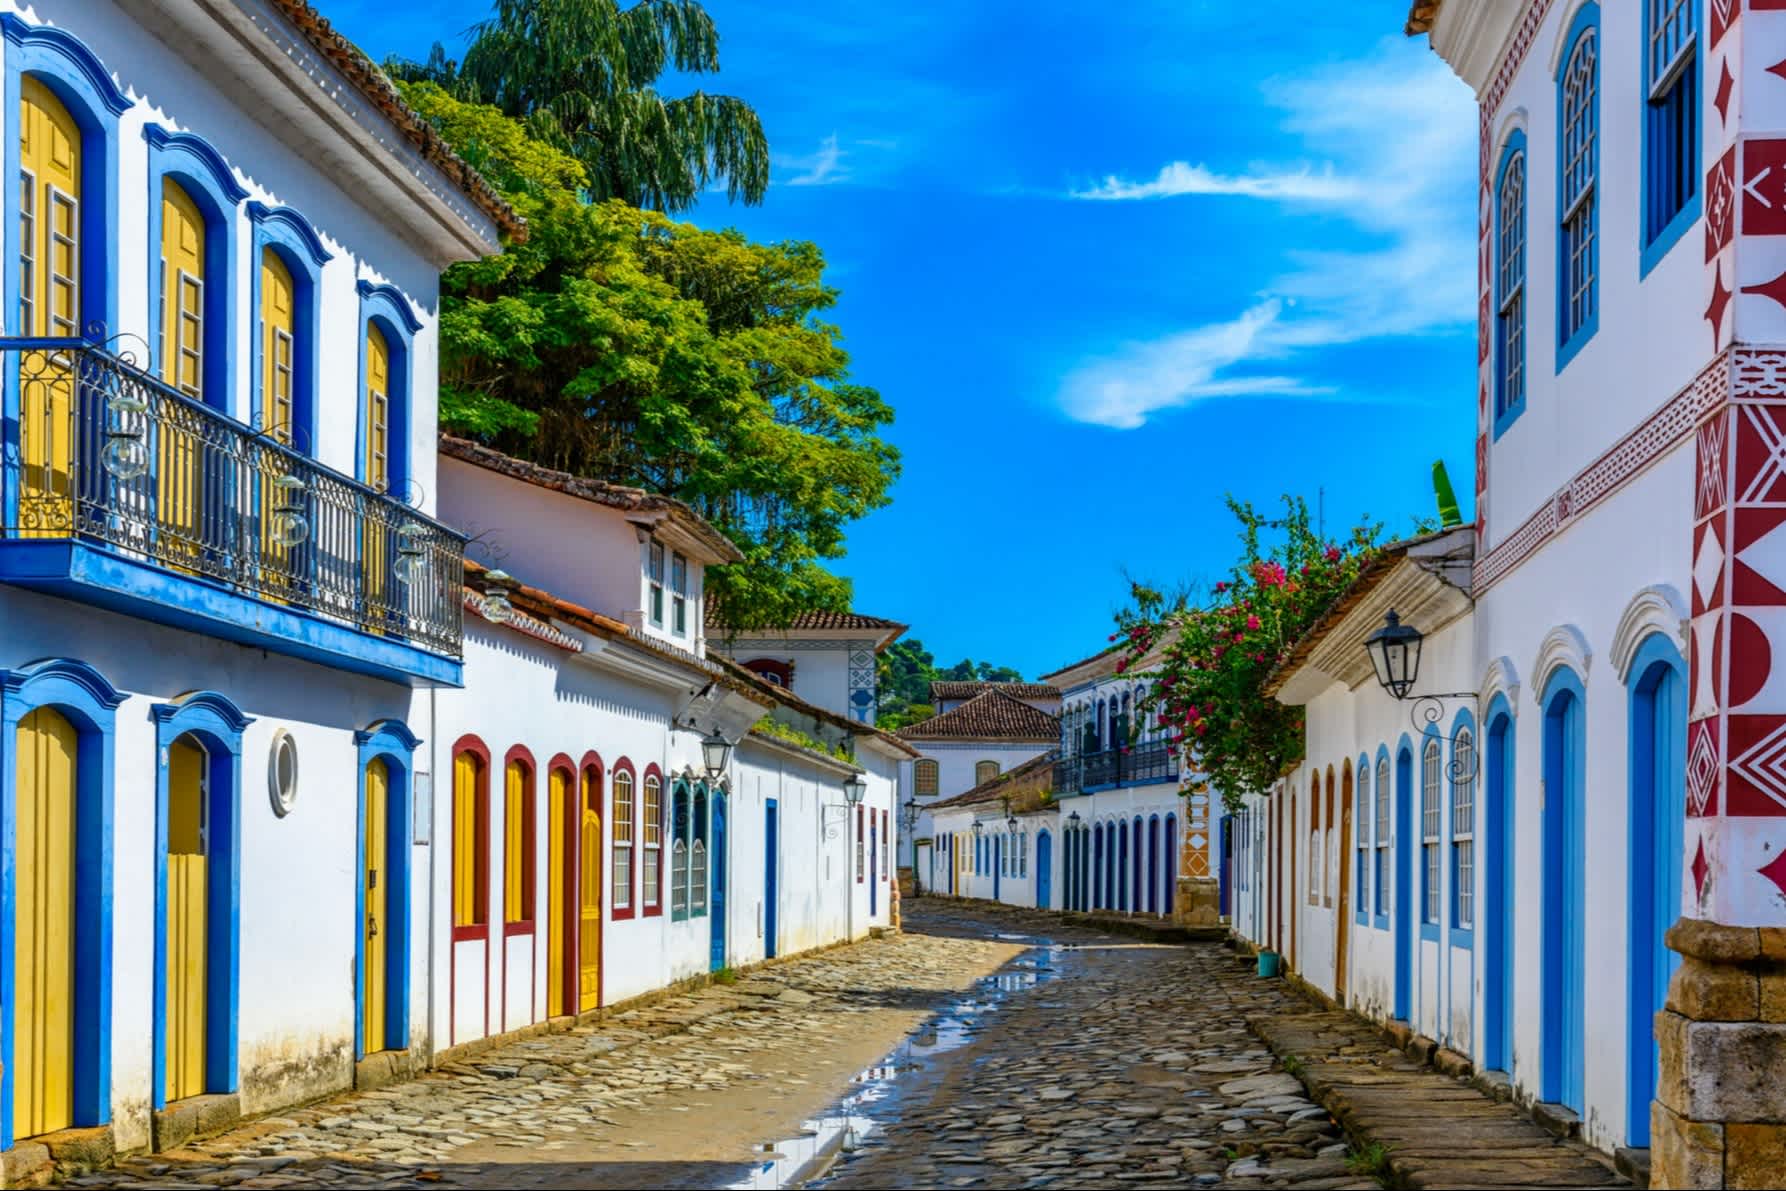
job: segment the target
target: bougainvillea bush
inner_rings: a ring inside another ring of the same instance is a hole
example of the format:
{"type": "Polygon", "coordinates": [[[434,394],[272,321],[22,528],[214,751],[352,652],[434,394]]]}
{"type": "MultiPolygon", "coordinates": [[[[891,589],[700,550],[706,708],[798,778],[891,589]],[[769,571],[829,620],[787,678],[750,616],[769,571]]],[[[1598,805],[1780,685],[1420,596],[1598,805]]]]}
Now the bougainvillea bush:
{"type": "Polygon", "coordinates": [[[1154,677],[1154,698],[1161,725],[1173,733],[1170,739],[1189,746],[1187,793],[1219,790],[1230,809],[1237,809],[1244,794],[1262,794],[1304,756],[1304,710],[1282,704],[1264,692],[1267,677],[1380,550],[1381,525],[1361,523],[1342,541],[1322,540],[1301,497],[1285,496],[1283,517],[1266,519],[1250,504],[1230,497],[1226,503],[1239,522],[1242,551],[1229,576],[1198,598],[1188,593],[1170,596],[1140,583],[1133,586],[1131,607],[1119,615],[1114,641],[1124,650],[1118,671],[1143,663],[1154,677]]]}

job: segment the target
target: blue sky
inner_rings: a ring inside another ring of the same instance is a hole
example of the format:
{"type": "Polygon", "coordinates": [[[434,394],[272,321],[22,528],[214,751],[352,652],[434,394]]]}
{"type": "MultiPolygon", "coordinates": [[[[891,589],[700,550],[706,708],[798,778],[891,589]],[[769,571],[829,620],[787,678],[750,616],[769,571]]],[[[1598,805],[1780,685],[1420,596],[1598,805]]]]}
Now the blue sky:
{"type": "MultiPolygon", "coordinates": [[[[810,238],[825,250],[857,381],[878,387],[899,414],[890,433],[905,457],[893,504],[854,527],[840,570],[855,579],[858,610],[904,620],[944,664],[966,655],[1041,673],[1099,648],[1132,575],[1164,583],[1217,578],[1236,548],[1223,494],[1272,503],[1286,490],[1323,498],[1330,533],[1368,514],[1399,532],[1433,510],[1429,465],[1442,457],[1466,503],[1473,485],[1474,100],[1421,40],[1400,36],[1407,0],[1295,5],[1268,18],[1257,5],[1216,0],[816,2],[812,0],[707,0],[722,35],[722,73],[702,85],[748,99],[762,115],[775,157],[775,185],[758,209],[709,200],[692,217],[764,239],[810,238]]],[[[325,12],[372,55],[423,56],[435,39],[455,54],[488,0],[325,0],[325,12]]]]}

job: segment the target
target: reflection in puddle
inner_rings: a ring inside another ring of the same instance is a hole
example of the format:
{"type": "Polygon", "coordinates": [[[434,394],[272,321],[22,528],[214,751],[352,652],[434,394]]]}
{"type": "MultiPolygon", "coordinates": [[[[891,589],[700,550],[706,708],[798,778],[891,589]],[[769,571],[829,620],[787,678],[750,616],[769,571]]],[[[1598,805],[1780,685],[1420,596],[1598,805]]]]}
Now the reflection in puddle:
{"type": "MultiPolygon", "coordinates": [[[[800,1184],[835,1156],[854,1152],[859,1146],[876,1144],[888,1125],[897,1119],[901,1102],[912,1081],[908,1077],[927,1068],[928,1061],[968,1044],[980,1032],[983,1017],[995,1011],[1008,994],[1032,988],[1056,974],[1055,962],[1065,948],[1053,943],[1033,948],[1004,969],[980,980],[974,991],[964,995],[912,1032],[883,1061],[852,1076],[854,1090],[840,1100],[831,1115],[804,1122],[800,1134],[763,1146],[761,1159],[743,1178],[729,1185],[727,1191],[775,1191],[800,1184]]],[[[1029,942],[1028,936],[1000,936],[1029,942]]]]}

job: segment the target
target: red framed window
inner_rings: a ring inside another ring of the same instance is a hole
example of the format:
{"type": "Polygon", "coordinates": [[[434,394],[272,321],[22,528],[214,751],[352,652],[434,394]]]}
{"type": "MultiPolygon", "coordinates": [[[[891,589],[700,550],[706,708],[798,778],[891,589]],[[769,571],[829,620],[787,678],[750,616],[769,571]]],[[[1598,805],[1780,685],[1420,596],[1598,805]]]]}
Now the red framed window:
{"type": "Polygon", "coordinates": [[[488,787],[489,759],[488,749],[474,738],[467,738],[455,745],[453,783],[453,935],[455,939],[486,937],[488,925],[489,891],[488,787]]]}
{"type": "Polygon", "coordinates": [[[535,768],[527,751],[518,746],[505,758],[504,889],[504,918],[505,934],[531,933],[535,921],[536,866],[535,826],[536,822],[535,768]]]}
{"type": "Polygon", "coordinates": [[[664,822],[661,778],[654,767],[647,770],[643,782],[642,812],[641,899],[643,913],[648,916],[662,914],[663,848],[663,834],[664,822]]]}
{"type": "Polygon", "coordinates": [[[634,897],[634,877],[636,842],[636,811],[634,775],[623,758],[617,765],[612,777],[612,799],[613,837],[611,864],[611,892],[612,918],[617,919],[632,918],[636,912],[634,897]]]}

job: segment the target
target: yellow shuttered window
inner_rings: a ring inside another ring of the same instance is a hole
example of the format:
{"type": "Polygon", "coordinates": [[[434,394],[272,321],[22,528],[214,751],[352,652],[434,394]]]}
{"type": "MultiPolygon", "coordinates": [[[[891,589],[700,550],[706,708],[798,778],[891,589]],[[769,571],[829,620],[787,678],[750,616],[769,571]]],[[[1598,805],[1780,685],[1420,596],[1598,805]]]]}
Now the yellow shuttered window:
{"type": "MultiPolygon", "coordinates": [[[[77,334],[81,324],[80,258],[81,145],[78,127],[66,109],[42,83],[29,76],[21,80],[19,217],[20,223],[19,327],[22,335],[67,336],[77,334]]],[[[72,526],[73,372],[64,359],[31,352],[21,362],[19,434],[22,457],[19,522],[23,536],[65,532],[72,526]]]]}
{"type": "Polygon", "coordinates": [[[365,446],[364,481],[376,491],[384,492],[388,487],[390,479],[389,456],[390,448],[390,352],[387,339],[377,325],[369,322],[366,327],[365,360],[366,377],[364,442],[365,446]]]}
{"type": "Polygon", "coordinates": [[[290,271],[276,250],[267,247],[262,251],[260,330],[262,399],[260,413],[263,431],[270,437],[287,446],[293,446],[295,355],[295,285],[290,271]]]}
{"type": "Polygon", "coordinates": [[[459,928],[481,927],[487,923],[487,859],[484,829],[486,819],[483,808],[487,793],[483,761],[477,754],[468,751],[457,754],[454,767],[454,827],[453,846],[454,868],[454,927],[459,928]]]}
{"type": "Polygon", "coordinates": [[[506,923],[532,925],[534,914],[533,783],[531,770],[522,761],[511,761],[505,768],[505,864],[504,919],[506,923]]]}

